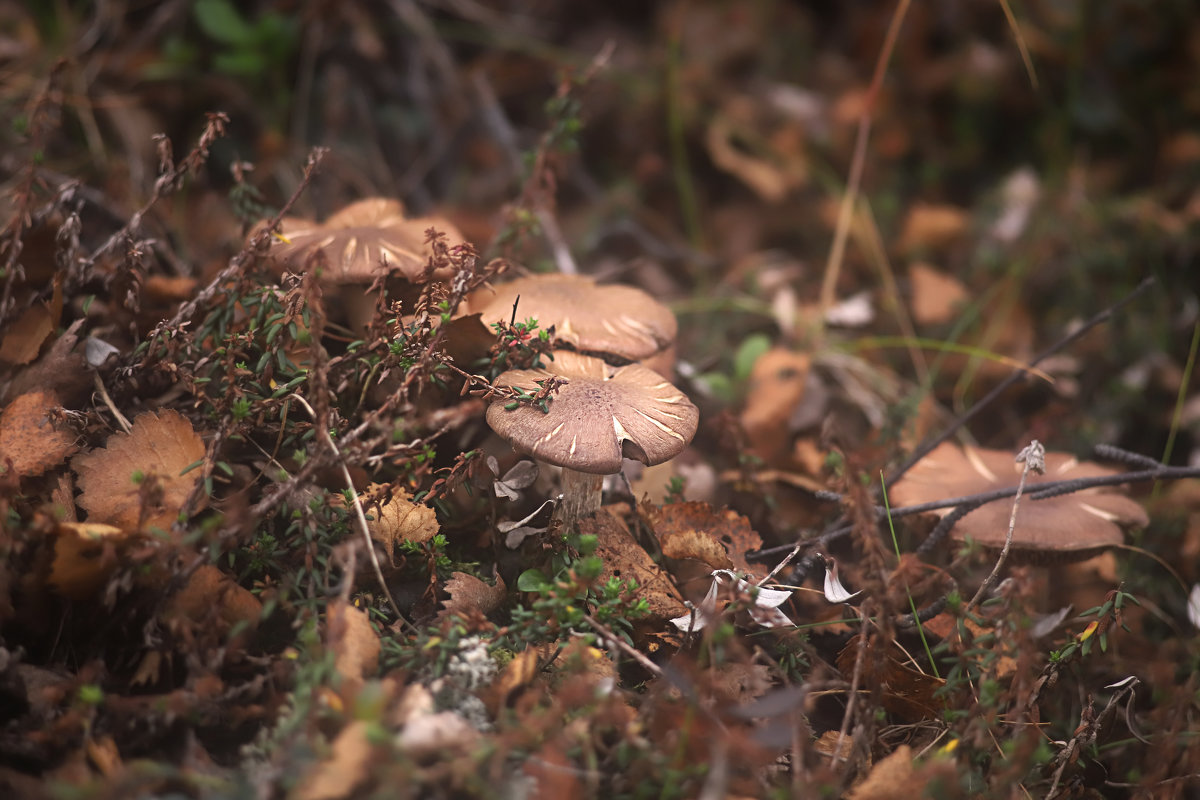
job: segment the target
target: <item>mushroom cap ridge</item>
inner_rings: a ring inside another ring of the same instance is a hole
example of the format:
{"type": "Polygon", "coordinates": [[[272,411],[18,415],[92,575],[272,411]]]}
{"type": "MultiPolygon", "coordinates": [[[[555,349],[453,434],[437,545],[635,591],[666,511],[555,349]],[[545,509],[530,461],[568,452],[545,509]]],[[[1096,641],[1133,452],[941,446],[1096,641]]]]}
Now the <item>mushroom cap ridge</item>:
{"type": "MultiPolygon", "coordinates": [[[[515,447],[553,465],[595,474],[613,474],[620,471],[623,457],[633,458],[652,466],[676,456],[691,440],[697,428],[699,411],[679,389],[651,370],[638,364],[612,368],[597,359],[586,359],[593,363],[586,369],[566,373],[568,380],[550,400],[546,414],[539,408],[523,404],[509,411],[503,400],[494,401],[487,411],[488,424],[515,447]]],[[[540,388],[537,382],[562,373],[539,369],[505,371],[493,383],[535,393],[540,388]]]]}

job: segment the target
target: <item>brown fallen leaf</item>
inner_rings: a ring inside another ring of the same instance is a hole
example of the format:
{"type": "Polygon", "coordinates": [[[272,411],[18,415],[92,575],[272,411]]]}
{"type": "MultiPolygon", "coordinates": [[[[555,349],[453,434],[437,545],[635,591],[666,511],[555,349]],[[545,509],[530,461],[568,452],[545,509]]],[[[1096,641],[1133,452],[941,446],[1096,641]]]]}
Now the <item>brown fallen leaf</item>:
{"type": "Polygon", "coordinates": [[[917,764],[911,748],[907,745],[902,745],[893,752],[875,764],[864,780],[851,789],[847,795],[848,800],[908,800],[912,798],[929,796],[929,791],[935,783],[948,797],[960,796],[948,788],[955,786],[956,770],[954,762],[949,759],[933,759],[917,764]]]}
{"type": "Polygon", "coordinates": [[[355,787],[367,778],[372,749],[368,735],[368,722],[356,719],[345,726],[334,740],[328,757],[308,770],[304,778],[296,786],[291,795],[294,800],[338,800],[351,796],[355,787]]]}
{"type": "Polygon", "coordinates": [[[962,305],[968,300],[968,293],[964,285],[956,277],[938,271],[930,264],[923,262],[916,262],[909,266],[909,278],[911,285],[911,306],[914,321],[920,325],[935,325],[947,322],[953,319],[960,313],[962,305]]]}
{"type": "Polygon", "coordinates": [[[779,465],[785,462],[791,450],[789,419],[804,399],[811,362],[809,355],[780,348],[776,348],[766,352],[756,360],[750,374],[746,405],[738,418],[750,441],[752,452],[770,465],[779,465]]]}
{"type": "Polygon", "coordinates": [[[466,614],[474,610],[486,615],[497,609],[505,598],[507,589],[502,577],[497,576],[495,586],[489,585],[478,577],[463,572],[453,572],[450,579],[446,583],[444,589],[449,597],[443,601],[444,609],[439,616],[445,616],[455,614],[466,614]]]}
{"type": "Polygon", "coordinates": [[[35,360],[48,337],[54,332],[55,322],[50,309],[43,303],[37,303],[26,308],[14,322],[9,326],[0,342],[0,360],[13,364],[24,365],[35,360]]]}
{"type": "Polygon", "coordinates": [[[77,457],[72,461],[83,491],[77,503],[88,512],[90,521],[110,523],[129,530],[153,527],[167,530],[176,519],[200,476],[199,470],[182,474],[187,467],[205,458],[205,445],[188,420],[175,411],[165,410],[158,413],[147,413],[137,416],[129,434],[117,433],[109,437],[105,447],[77,457]],[[135,483],[134,476],[140,474],[143,480],[135,483]]]}
{"type": "Polygon", "coordinates": [[[382,647],[379,637],[371,625],[366,612],[347,603],[338,602],[329,605],[326,621],[326,633],[328,645],[335,655],[335,668],[345,681],[358,684],[377,670],[379,657],[382,647]]]}
{"type": "Polygon", "coordinates": [[[19,396],[8,405],[0,416],[0,471],[6,469],[6,464],[11,462],[13,471],[20,477],[36,476],[57,465],[77,449],[76,437],[73,433],[58,425],[51,419],[51,413],[60,407],[57,397],[52,392],[34,391],[19,396]]]}
{"type": "Polygon", "coordinates": [[[54,554],[48,583],[63,596],[78,600],[93,596],[100,590],[117,564],[115,547],[128,539],[126,532],[114,526],[96,523],[65,523],[58,525],[54,554]]]}
{"type": "Polygon", "coordinates": [[[614,576],[622,581],[634,579],[638,583],[637,596],[646,600],[650,608],[649,618],[655,620],[671,619],[686,613],[681,596],[670,578],[653,560],[637,542],[621,520],[604,509],[580,520],[579,527],[581,535],[595,535],[598,541],[596,555],[603,560],[605,567],[601,577],[602,582],[614,576]]]}
{"type": "Polygon", "coordinates": [[[956,206],[916,203],[910,209],[905,219],[898,244],[899,249],[905,253],[936,250],[954,242],[966,232],[970,218],[966,211],[956,206]]]}
{"type": "MultiPolygon", "coordinates": [[[[884,661],[882,672],[872,673],[869,679],[878,682],[882,689],[881,705],[889,712],[909,723],[913,723],[928,719],[939,719],[946,706],[946,699],[934,695],[936,691],[945,685],[945,680],[919,672],[887,654],[884,661]]],[[[837,656],[836,665],[848,682],[852,678],[857,660],[860,634],[851,638],[837,656]]],[[[865,664],[873,664],[874,660],[870,649],[877,646],[872,639],[865,657],[865,664]]]]}
{"type": "Polygon", "coordinates": [[[761,549],[762,540],[751,528],[747,518],[729,509],[716,509],[707,503],[689,502],[669,504],[653,510],[650,515],[650,521],[665,555],[674,558],[694,558],[702,561],[714,569],[733,568],[742,573],[760,578],[766,574],[761,565],[750,565],[745,553],[761,549]]]}
{"type": "MultiPolygon", "coordinates": [[[[372,515],[374,519],[368,519],[368,528],[373,539],[383,545],[390,559],[394,548],[399,542],[421,543],[427,541],[440,531],[435,511],[428,506],[411,501],[411,495],[400,489],[394,489],[390,500],[382,504],[372,515]]],[[[363,500],[368,505],[370,496],[375,496],[385,488],[379,484],[372,484],[363,500]]]]}
{"type": "Polygon", "coordinates": [[[224,636],[236,627],[255,627],[262,615],[262,604],[251,592],[238,584],[228,575],[212,564],[203,564],[194,571],[184,586],[172,599],[167,612],[169,616],[185,618],[198,625],[211,625],[217,623],[217,634],[224,636]]]}

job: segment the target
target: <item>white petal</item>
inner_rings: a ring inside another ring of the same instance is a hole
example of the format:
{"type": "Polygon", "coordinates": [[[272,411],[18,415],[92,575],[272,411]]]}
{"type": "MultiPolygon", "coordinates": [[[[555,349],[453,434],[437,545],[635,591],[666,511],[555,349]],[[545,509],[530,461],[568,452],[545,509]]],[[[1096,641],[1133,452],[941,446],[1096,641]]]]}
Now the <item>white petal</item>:
{"type": "Polygon", "coordinates": [[[830,566],[827,565],[824,584],[824,596],[828,602],[837,604],[846,602],[859,594],[861,590],[852,593],[847,590],[841,583],[837,573],[836,564],[830,566]]]}
{"type": "Polygon", "coordinates": [[[1195,627],[1200,628],[1200,584],[1195,584],[1192,588],[1189,594],[1187,608],[1187,613],[1189,619],[1195,627]]]}

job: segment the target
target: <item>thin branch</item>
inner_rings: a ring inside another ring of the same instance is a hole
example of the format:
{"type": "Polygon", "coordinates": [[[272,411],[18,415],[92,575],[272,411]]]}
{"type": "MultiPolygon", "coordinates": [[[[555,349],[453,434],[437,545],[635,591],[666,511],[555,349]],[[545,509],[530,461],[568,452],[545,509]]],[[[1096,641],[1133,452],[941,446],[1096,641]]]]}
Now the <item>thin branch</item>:
{"type": "Polygon", "coordinates": [[[1013,502],[1004,545],[998,558],[991,572],[980,585],[976,593],[964,610],[967,614],[982,601],[988,590],[997,577],[1008,557],[1011,547],[1016,524],[1016,518],[1029,471],[1032,470],[1043,475],[1045,470],[1045,449],[1035,438],[1029,446],[1023,449],[1017,457],[1024,465],[1013,502]]]}

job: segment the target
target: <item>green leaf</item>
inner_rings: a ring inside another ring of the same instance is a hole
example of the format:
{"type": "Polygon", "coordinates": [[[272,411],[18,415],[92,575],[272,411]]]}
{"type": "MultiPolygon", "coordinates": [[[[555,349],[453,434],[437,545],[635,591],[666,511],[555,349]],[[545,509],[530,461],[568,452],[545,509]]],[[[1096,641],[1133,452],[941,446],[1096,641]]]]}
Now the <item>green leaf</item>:
{"type": "Polygon", "coordinates": [[[748,379],[755,363],[762,355],[770,349],[771,343],[769,338],[764,334],[754,334],[749,336],[741,343],[734,357],[734,375],[737,382],[743,382],[748,379]]]}
{"type": "Polygon", "coordinates": [[[245,45],[253,42],[255,30],[241,16],[232,2],[228,0],[198,0],[193,7],[193,14],[197,22],[206,35],[220,43],[245,45]]]}
{"type": "Polygon", "coordinates": [[[528,569],[520,574],[517,581],[517,586],[520,591],[527,592],[539,592],[552,586],[547,577],[539,569],[528,569]]]}

